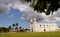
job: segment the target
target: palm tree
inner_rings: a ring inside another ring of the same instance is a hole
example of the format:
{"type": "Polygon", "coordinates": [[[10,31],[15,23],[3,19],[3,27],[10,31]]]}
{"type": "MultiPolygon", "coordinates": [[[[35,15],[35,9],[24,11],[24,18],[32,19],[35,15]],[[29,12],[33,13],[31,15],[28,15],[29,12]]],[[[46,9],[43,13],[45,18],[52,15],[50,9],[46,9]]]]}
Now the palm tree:
{"type": "Polygon", "coordinates": [[[21,30],[22,28],[20,25],[19,29],[21,30]]]}
{"type": "Polygon", "coordinates": [[[14,30],[15,30],[15,26],[17,25],[13,24],[12,25],[14,30]]]}
{"type": "Polygon", "coordinates": [[[8,28],[11,32],[12,28],[10,25],[8,28]]]}
{"type": "Polygon", "coordinates": [[[16,23],[16,27],[17,26],[20,24],[16,23]]]}
{"type": "Polygon", "coordinates": [[[18,31],[18,27],[15,27],[15,31],[18,31]]]}
{"type": "Polygon", "coordinates": [[[16,27],[18,31],[18,25],[20,24],[16,23],[16,27]]]}
{"type": "Polygon", "coordinates": [[[53,12],[58,10],[59,7],[60,9],[60,0],[21,0],[19,1],[26,2],[24,1],[29,2],[31,2],[31,7],[33,7],[35,11],[37,11],[41,13],[43,12],[47,15],[51,14],[50,13],[51,11],[53,16],[53,12]]]}

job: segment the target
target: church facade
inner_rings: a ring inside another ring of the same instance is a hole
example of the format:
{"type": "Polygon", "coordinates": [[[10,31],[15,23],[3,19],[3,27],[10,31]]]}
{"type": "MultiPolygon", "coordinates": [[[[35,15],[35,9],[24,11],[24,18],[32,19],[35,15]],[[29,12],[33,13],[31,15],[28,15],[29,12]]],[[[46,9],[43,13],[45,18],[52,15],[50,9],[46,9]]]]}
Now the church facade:
{"type": "Polygon", "coordinates": [[[34,19],[31,19],[30,22],[30,32],[47,32],[54,31],[58,31],[58,27],[59,28],[57,24],[55,23],[40,23],[36,22],[36,21],[35,17],[34,19]]]}

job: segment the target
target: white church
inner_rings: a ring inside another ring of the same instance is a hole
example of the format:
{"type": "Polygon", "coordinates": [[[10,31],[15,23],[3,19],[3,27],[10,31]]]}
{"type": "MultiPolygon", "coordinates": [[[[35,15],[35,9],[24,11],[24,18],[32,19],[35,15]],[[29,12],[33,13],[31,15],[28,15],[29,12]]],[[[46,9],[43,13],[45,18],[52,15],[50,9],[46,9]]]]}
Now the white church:
{"type": "Polygon", "coordinates": [[[32,19],[31,17],[30,22],[30,32],[47,32],[54,31],[58,31],[58,27],[59,28],[57,24],[55,23],[38,23],[36,20],[36,18],[32,19]]]}

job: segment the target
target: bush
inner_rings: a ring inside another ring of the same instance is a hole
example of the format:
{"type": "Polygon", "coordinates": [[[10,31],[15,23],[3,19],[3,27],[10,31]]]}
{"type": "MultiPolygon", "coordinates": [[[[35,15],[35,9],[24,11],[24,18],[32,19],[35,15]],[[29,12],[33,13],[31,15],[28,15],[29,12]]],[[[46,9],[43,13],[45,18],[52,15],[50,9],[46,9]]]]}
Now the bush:
{"type": "Polygon", "coordinates": [[[5,32],[9,32],[9,29],[4,27],[0,27],[0,33],[5,32]]]}

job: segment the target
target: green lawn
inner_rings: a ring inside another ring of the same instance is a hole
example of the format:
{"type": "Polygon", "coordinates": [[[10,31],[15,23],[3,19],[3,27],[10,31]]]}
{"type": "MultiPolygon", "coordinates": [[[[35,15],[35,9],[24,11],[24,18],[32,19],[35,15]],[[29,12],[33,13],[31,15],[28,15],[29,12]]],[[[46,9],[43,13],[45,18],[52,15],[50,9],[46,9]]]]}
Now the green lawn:
{"type": "Polygon", "coordinates": [[[10,32],[12,33],[0,33],[0,37],[60,37],[60,32],[20,32],[16,33],[10,32]]]}

